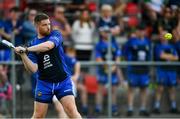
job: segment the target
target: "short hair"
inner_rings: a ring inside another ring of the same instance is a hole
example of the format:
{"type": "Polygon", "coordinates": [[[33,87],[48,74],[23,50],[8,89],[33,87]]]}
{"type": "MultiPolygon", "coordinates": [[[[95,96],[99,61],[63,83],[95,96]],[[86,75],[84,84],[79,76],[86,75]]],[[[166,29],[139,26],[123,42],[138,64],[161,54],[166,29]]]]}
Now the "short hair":
{"type": "Polygon", "coordinates": [[[20,12],[20,9],[16,6],[13,7],[8,11],[13,12],[20,12]]]}
{"type": "Polygon", "coordinates": [[[43,20],[49,19],[49,16],[47,14],[43,13],[40,13],[36,15],[34,19],[34,23],[38,23],[42,21],[43,20]]]}
{"type": "Polygon", "coordinates": [[[113,10],[111,5],[107,4],[103,4],[105,5],[102,5],[101,9],[102,11],[106,10],[111,11],[113,10]]]}

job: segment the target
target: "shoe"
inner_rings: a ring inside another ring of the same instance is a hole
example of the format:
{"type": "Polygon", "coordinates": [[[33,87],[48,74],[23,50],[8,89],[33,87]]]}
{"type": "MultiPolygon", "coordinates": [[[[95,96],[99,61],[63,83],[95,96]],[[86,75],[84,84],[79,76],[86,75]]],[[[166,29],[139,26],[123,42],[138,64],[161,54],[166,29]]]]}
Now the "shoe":
{"type": "Polygon", "coordinates": [[[141,110],[139,113],[140,116],[150,116],[149,112],[146,110],[141,110]]]}
{"type": "Polygon", "coordinates": [[[119,114],[118,110],[118,106],[116,105],[112,105],[112,115],[114,116],[118,116],[119,114]]]}
{"type": "Polygon", "coordinates": [[[173,114],[180,114],[180,111],[176,108],[171,108],[169,112],[173,114]]]}
{"type": "Polygon", "coordinates": [[[159,108],[154,108],[153,113],[156,114],[160,114],[161,113],[159,108]]]}
{"type": "Polygon", "coordinates": [[[111,115],[115,116],[119,116],[121,114],[117,111],[115,111],[111,113],[113,114],[111,115]]]}
{"type": "Polygon", "coordinates": [[[87,116],[88,114],[88,108],[86,107],[82,107],[82,114],[87,116]]]}
{"type": "Polygon", "coordinates": [[[128,110],[127,113],[127,115],[128,117],[133,116],[133,111],[132,110],[128,110]]]}
{"type": "Polygon", "coordinates": [[[102,114],[102,110],[101,109],[96,107],[95,110],[96,115],[101,115],[102,114]]]}

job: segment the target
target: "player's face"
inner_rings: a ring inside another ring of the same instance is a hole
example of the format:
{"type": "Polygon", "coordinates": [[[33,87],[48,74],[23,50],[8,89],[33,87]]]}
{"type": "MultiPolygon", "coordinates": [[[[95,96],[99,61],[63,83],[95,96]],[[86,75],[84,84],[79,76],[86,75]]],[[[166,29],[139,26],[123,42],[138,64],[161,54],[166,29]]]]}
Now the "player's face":
{"type": "Polygon", "coordinates": [[[103,17],[107,18],[112,16],[112,11],[110,10],[103,10],[102,13],[103,17]]]}
{"type": "Polygon", "coordinates": [[[38,30],[39,34],[41,34],[43,36],[49,35],[51,31],[51,29],[50,20],[48,19],[44,19],[46,20],[42,20],[38,25],[38,30]]]}

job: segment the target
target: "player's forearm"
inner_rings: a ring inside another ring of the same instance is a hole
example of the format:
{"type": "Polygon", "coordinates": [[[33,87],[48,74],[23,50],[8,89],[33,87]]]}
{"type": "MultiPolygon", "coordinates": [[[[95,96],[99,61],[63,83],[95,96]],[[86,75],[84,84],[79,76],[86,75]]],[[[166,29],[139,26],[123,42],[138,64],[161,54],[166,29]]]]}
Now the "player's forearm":
{"type": "Polygon", "coordinates": [[[22,60],[25,67],[27,71],[34,73],[37,72],[38,68],[36,64],[35,64],[30,60],[26,54],[22,54],[24,55],[21,55],[22,60]]]}
{"type": "Polygon", "coordinates": [[[178,61],[178,57],[173,55],[170,56],[170,61],[178,61]]]}
{"type": "Polygon", "coordinates": [[[75,72],[73,76],[72,77],[73,80],[76,81],[77,81],[80,76],[80,63],[78,61],[75,66],[75,72]]]}
{"type": "Polygon", "coordinates": [[[2,35],[5,39],[10,40],[11,39],[11,35],[10,35],[5,32],[3,31],[5,30],[0,30],[0,35],[2,35]]]}
{"type": "Polygon", "coordinates": [[[31,52],[45,52],[51,50],[53,47],[54,49],[54,43],[50,41],[46,41],[48,42],[40,43],[42,44],[32,46],[27,48],[28,51],[31,52]]]}
{"type": "Polygon", "coordinates": [[[163,53],[162,53],[160,57],[161,59],[173,61],[177,61],[178,59],[178,57],[171,54],[163,53]]]}

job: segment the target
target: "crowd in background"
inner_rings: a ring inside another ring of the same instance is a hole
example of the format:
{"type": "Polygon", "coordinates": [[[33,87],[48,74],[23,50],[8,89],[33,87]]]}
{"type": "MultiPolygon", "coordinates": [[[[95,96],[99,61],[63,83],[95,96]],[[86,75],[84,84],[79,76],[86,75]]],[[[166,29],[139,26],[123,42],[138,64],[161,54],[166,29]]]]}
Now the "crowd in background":
{"type": "MultiPolygon", "coordinates": [[[[125,61],[140,61],[138,62],[153,61],[172,62],[180,60],[180,2],[177,0],[140,0],[142,1],[134,0],[100,0],[98,5],[94,2],[88,3],[84,0],[75,1],[75,0],[73,4],[65,5],[56,5],[51,13],[47,12],[51,20],[53,30],[59,30],[63,36],[64,40],[64,51],[70,47],[75,49],[73,57],[76,57],[77,61],[93,61],[102,62],[110,59],[116,62],[125,61]],[[169,41],[164,38],[164,35],[169,32],[173,34],[173,38],[169,41]],[[108,57],[107,52],[109,40],[111,40],[111,50],[112,56],[108,57]]],[[[149,116],[149,112],[147,108],[147,88],[150,82],[149,73],[149,66],[137,66],[128,66],[126,72],[127,76],[123,76],[122,69],[116,66],[112,66],[112,111],[114,115],[118,115],[119,111],[117,103],[117,90],[120,82],[128,81],[129,85],[128,92],[128,97],[127,116],[133,116],[133,103],[134,97],[133,90],[136,86],[140,88],[141,100],[140,115],[149,116]]],[[[26,45],[36,37],[36,31],[33,23],[34,17],[40,12],[44,12],[39,10],[41,8],[35,8],[31,6],[22,11],[17,7],[13,7],[8,11],[8,15],[3,15],[4,10],[0,10],[0,39],[5,39],[11,41],[17,46],[22,45],[26,45]]],[[[170,93],[170,113],[179,113],[176,105],[175,90],[175,86],[177,85],[180,71],[179,66],[157,66],[156,77],[158,86],[154,105],[153,112],[159,114],[160,112],[160,102],[163,89],[167,86],[170,93]]],[[[97,77],[98,85],[95,110],[97,114],[101,114],[103,111],[103,92],[108,80],[108,66],[106,65],[97,68],[97,77]]],[[[9,73],[8,70],[9,67],[5,65],[0,66],[1,88],[0,93],[7,94],[0,97],[7,99],[11,99],[11,86],[8,80],[9,73]]],[[[82,101],[82,112],[87,116],[88,110],[86,88],[81,84],[79,87],[82,101]]],[[[11,50],[8,48],[0,44],[0,61],[11,61],[11,50]]],[[[23,83],[22,76],[23,66],[17,66],[16,68],[18,84],[23,83]]],[[[78,83],[83,84],[83,79],[89,71],[81,69],[81,79],[78,83]]],[[[35,84],[32,79],[33,90],[35,88],[35,84]]],[[[15,60],[21,60],[16,55],[15,60]]]]}

